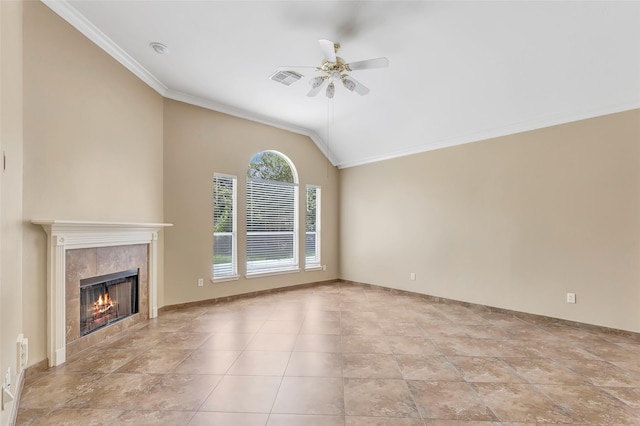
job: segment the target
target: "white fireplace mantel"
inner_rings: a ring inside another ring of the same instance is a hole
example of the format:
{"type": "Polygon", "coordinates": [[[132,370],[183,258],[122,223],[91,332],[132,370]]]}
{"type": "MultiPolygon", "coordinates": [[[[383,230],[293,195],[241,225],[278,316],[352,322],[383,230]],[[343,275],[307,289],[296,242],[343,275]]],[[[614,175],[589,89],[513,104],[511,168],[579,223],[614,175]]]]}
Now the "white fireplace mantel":
{"type": "Polygon", "coordinates": [[[43,227],[48,236],[47,285],[47,315],[48,319],[47,334],[47,351],[50,367],[59,365],[65,362],[66,358],[65,320],[66,262],[66,250],[73,249],[140,244],[149,244],[148,278],[149,284],[149,317],[154,319],[157,315],[157,272],[158,268],[157,253],[158,230],[173,224],[160,223],[97,222],[93,221],[47,220],[32,220],[32,223],[43,227]]]}

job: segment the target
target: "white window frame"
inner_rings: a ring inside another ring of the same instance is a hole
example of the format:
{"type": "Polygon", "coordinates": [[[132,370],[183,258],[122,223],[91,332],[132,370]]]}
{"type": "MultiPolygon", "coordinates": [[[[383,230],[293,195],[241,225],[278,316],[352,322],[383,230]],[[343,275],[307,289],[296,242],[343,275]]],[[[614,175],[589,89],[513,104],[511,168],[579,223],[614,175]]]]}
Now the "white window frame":
{"type": "Polygon", "coordinates": [[[260,235],[292,235],[293,258],[284,260],[279,259],[271,260],[250,261],[248,253],[249,249],[249,242],[246,243],[247,256],[246,263],[246,278],[252,278],[265,276],[299,272],[299,198],[298,179],[297,172],[294,165],[289,158],[280,152],[267,150],[265,152],[272,152],[283,158],[287,163],[291,169],[293,175],[294,183],[275,181],[269,181],[247,177],[246,192],[245,196],[246,200],[246,219],[247,228],[245,233],[245,237],[260,235]],[[293,231],[265,231],[255,232],[249,231],[249,226],[250,204],[249,199],[251,192],[249,186],[253,183],[293,187],[293,231]]]}
{"type": "MultiPolygon", "coordinates": [[[[217,271],[215,263],[212,263],[212,282],[221,282],[239,279],[238,270],[237,241],[237,177],[233,175],[214,173],[214,192],[215,190],[215,181],[217,178],[228,179],[232,182],[232,232],[213,232],[213,242],[212,246],[215,254],[215,237],[229,235],[231,236],[232,251],[231,256],[231,271],[228,273],[221,274],[219,267],[217,271]]],[[[214,224],[215,222],[215,192],[213,201],[214,207],[214,224]]]]}
{"type": "Polygon", "coordinates": [[[322,268],[321,261],[321,191],[321,187],[316,185],[307,185],[305,195],[305,212],[308,211],[307,204],[309,190],[316,190],[315,222],[315,231],[306,231],[306,216],[305,219],[305,270],[313,270],[322,268]],[[314,247],[315,255],[311,257],[307,256],[307,249],[306,245],[307,241],[307,236],[314,233],[315,237],[315,249],[314,247]]]}

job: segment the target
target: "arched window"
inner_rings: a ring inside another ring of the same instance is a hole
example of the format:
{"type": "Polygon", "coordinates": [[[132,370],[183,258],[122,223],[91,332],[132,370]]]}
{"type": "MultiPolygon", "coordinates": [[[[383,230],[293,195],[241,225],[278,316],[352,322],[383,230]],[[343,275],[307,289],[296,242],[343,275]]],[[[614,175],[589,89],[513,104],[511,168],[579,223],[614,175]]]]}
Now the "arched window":
{"type": "Polygon", "coordinates": [[[246,197],[246,211],[247,275],[293,271],[298,269],[298,182],[297,173],[291,161],[282,154],[274,151],[262,151],[251,159],[247,172],[246,197]]]}

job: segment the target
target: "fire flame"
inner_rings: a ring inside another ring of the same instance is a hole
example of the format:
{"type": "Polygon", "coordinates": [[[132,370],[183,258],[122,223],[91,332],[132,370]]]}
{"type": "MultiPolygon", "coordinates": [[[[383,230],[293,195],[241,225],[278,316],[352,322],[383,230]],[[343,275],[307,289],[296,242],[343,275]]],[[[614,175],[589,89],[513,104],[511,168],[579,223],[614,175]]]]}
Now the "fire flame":
{"type": "Polygon", "coordinates": [[[114,300],[110,298],[109,294],[105,293],[104,295],[100,294],[98,300],[94,304],[94,311],[97,313],[103,313],[112,308],[116,304],[114,300]]]}

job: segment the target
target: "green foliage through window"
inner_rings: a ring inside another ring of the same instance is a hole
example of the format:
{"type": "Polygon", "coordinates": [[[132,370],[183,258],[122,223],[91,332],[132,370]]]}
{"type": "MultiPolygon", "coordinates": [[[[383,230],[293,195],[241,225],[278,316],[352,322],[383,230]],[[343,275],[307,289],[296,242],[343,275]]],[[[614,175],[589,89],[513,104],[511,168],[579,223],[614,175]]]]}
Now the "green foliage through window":
{"type": "Polygon", "coordinates": [[[275,152],[269,151],[264,151],[255,155],[251,160],[247,173],[247,177],[254,179],[292,183],[295,183],[293,171],[287,161],[282,156],[275,152]]]}
{"type": "Polygon", "coordinates": [[[236,214],[236,187],[237,181],[235,176],[215,175],[213,181],[213,234],[214,238],[213,245],[213,275],[214,279],[227,278],[232,277],[237,275],[236,214]]]}
{"type": "Polygon", "coordinates": [[[320,218],[321,188],[318,186],[308,185],[306,189],[306,204],[305,227],[305,267],[307,268],[320,266],[320,218]]]}
{"type": "Polygon", "coordinates": [[[214,232],[232,232],[233,226],[233,180],[229,179],[215,177],[214,182],[214,232]]]}
{"type": "Polygon", "coordinates": [[[298,268],[298,189],[294,167],[285,157],[273,151],[264,151],[257,154],[252,158],[247,171],[246,196],[246,240],[247,274],[287,271],[298,268]]]}

